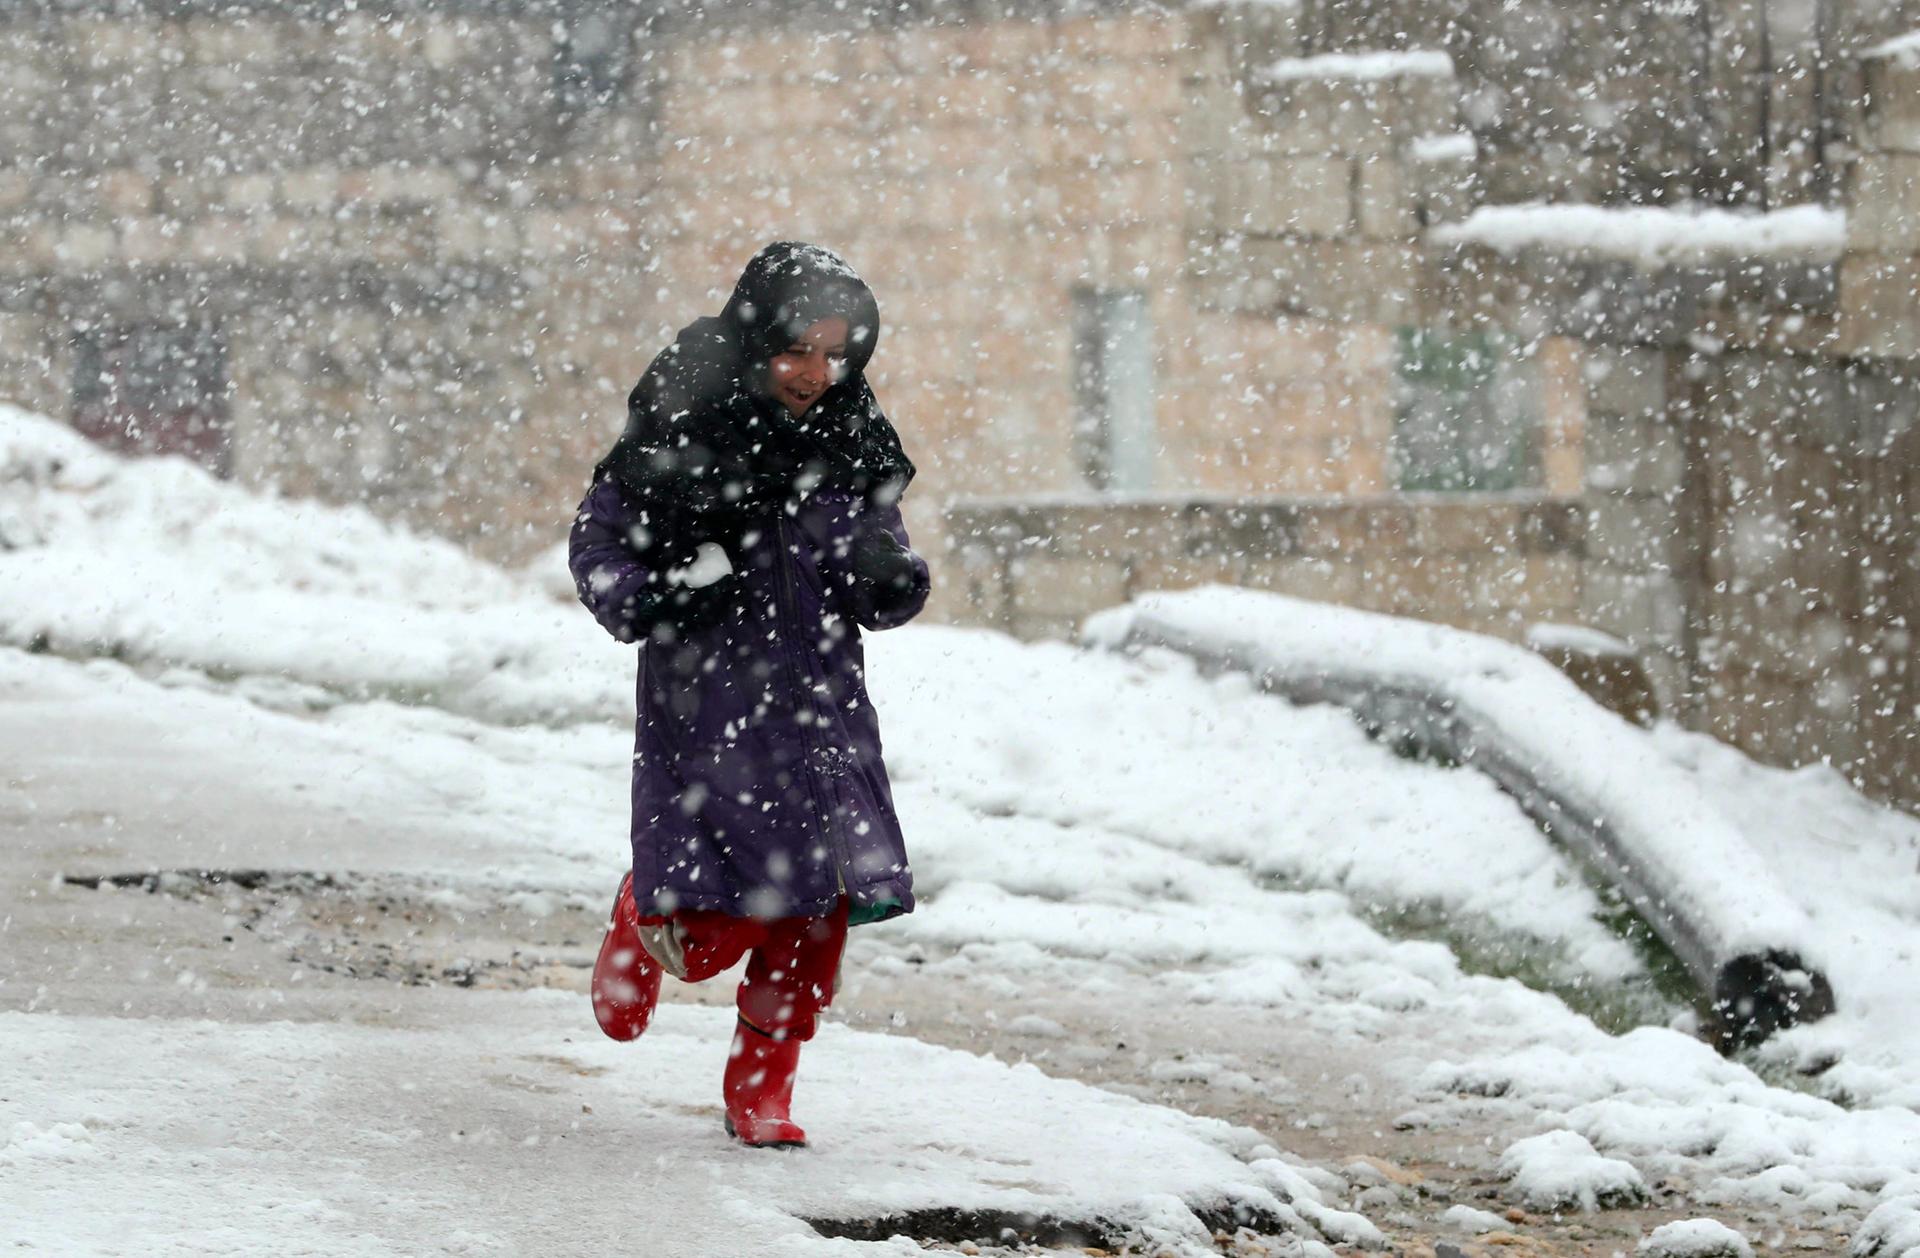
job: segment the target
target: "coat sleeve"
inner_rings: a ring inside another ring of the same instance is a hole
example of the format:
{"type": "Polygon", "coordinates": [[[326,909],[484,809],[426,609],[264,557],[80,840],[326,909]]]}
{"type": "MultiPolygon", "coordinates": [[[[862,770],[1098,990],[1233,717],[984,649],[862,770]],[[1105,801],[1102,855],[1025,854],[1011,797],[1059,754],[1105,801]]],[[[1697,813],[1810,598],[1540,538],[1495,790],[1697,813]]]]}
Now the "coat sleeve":
{"type": "Polygon", "coordinates": [[[603,483],[592,489],[580,505],[569,538],[569,564],[579,599],[611,635],[623,642],[633,642],[644,636],[658,613],[660,593],[630,544],[628,536],[635,523],[612,485],[603,483]]]}
{"type": "Polygon", "coordinates": [[[865,522],[865,528],[872,531],[872,536],[855,545],[877,545],[892,562],[899,579],[879,581],[856,578],[850,586],[853,619],[864,629],[884,630],[907,623],[921,612],[930,594],[930,568],[925,558],[912,550],[898,503],[887,506],[865,522]]]}

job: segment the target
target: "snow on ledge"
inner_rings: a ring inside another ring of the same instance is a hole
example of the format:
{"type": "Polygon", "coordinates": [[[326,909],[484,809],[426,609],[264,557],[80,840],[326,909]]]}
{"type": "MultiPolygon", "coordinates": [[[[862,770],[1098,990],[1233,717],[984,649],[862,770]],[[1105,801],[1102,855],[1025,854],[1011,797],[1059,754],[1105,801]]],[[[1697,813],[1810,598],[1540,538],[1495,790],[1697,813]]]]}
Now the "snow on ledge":
{"type": "Polygon", "coordinates": [[[1435,624],[1280,596],[1264,591],[1214,584],[1191,589],[1150,593],[1086,618],[1080,636],[1087,643],[1112,649],[1131,641],[1149,641],[1227,661],[1268,677],[1399,688],[1432,697],[1469,725],[1483,746],[1523,763],[1558,795],[1602,819],[1613,843],[1726,956],[1792,949],[1810,966],[1825,961],[1809,914],[1780,888],[1770,868],[1701,790],[1633,725],[1593,703],[1552,664],[1527,650],[1496,639],[1435,624]]]}
{"type": "Polygon", "coordinates": [[[1439,50],[1381,51],[1334,53],[1277,60],[1260,69],[1256,77],[1268,82],[1329,79],[1372,80],[1406,76],[1452,79],[1454,71],[1450,56],[1439,50]]]}
{"type": "Polygon", "coordinates": [[[1652,267],[1674,263],[1773,257],[1821,262],[1837,259],[1846,244],[1846,212],[1819,206],[1798,206],[1761,214],[1722,209],[1529,203],[1479,208],[1461,222],[1435,226],[1428,239],[1440,245],[1479,245],[1509,256],[1527,249],[1543,249],[1621,259],[1652,267]]]}
{"type": "Polygon", "coordinates": [[[1863,59],[1893,59],[1908,67],[1920,67],[1920,29],[1882,42],[1867,49],[1861,55],[1863,59]]]}
{"type": "Polygon", "coordinates": [[[1469,161],[1475,159],[1478,153],[1477,142],[1470,132],[1436,134],[1414,138],[1408,146],[1408,154],[1418,161],[1432,162],[1469,161]]]}

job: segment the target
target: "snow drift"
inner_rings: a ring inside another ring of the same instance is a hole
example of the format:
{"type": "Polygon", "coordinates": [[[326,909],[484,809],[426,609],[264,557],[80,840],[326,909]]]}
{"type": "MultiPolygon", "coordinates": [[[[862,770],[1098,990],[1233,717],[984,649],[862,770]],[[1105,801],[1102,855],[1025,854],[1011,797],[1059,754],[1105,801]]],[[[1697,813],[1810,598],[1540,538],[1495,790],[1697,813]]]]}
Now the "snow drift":
{"type": "Polygon", "coordinates": [[[1148,595],[1088,618],[1082,633],[1088,643],[1113,648],[1152,644],[1180,650],[1215,666],[1252,672],[1264,687],[1301,702],[1332,702],[1354,709],[1368,724],[1485,772],[1516,797],[1529,814],[1618,888],[1683,961],[1711,1002],[1731,1045],[1763,1039],[1773,1030],[1829,1014],[1833,1003],[1812,921],[1737,830],[1685,774],[1626,722],[1596,705],[1549,663],[1511,644],[1444,626],[1294,599],[1262,591],[1214,585],[1148,595]]]}

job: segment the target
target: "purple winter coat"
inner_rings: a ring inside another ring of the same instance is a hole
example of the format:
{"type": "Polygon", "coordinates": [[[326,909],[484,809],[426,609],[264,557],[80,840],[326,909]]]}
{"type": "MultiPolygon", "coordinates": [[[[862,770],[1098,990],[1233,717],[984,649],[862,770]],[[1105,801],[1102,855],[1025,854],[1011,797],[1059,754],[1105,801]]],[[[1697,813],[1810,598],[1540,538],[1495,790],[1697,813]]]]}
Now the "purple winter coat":
{"type": "Polygon", "coordinates": [[[648,574],[625,543],[640,512],[616,483],[603,480],[585,496],[570,539],[570,565],[583,600],[610,634],[640,643],[631,827],[635,900],[644,917],[691,909],[765,918],[826,915],[844,892],[856,924],[912,911],[912,879],[884,765],[876,713],[866,689],[860,628],[889,629],[918,615],[931,589],[927,563],[913,555],[913,590],[877,613],[869,587],[853,579],[844,567],[859,513],[866,510],[905,547],[910,543],[897,505],[864,508],[854,495],[823,490],[801,498],[797,515],[775,514],[775,532],[746,535],[729,559],[748,596],[738,616],[670,642],[651,637],[629,619],[648,574]]]}

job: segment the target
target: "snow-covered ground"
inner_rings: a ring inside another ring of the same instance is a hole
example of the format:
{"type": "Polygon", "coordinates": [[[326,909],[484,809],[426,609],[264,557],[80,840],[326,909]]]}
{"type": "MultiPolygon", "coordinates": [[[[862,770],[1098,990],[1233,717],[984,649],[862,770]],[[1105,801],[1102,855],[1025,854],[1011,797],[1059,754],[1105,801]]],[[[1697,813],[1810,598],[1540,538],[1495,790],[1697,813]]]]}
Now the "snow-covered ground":
{"type": "MultiPolygon", "coordinates": [[[[1829,948],[1842,1014],[1779,1039],[1752,1070],[1661,1024],[1612,1036],[1563,1001],[1500,972],[1601,990],[1645,989],[1646,975],[1570,862],[1478,774],[1395,758],[1336,710],[1290,708],[1235,677],[1207,678],[1170,651],[1135,658],[936,625],[869,637],[870,678],[924,903],[916,915],[857,935],[850,963],[931,982],[976,981],[1097,996],[1232,1009],[1398,1062],[1412,1128],[1498,1120],[1515,1183],[1541,1182],[1579,1160],[1555,1130],[1698,1201],[1888,1237],[1877,1254],[1920,1247],[1920,1068],[1913,1057],[1916,827],[1816,773],[1782,774],[1675,730],[1645,737],[1716,801],[1802,899],[1829,948]],[[1472,974],[1449,944],[1491,939],[1478,953],[1472,974]],[[1839,1063],[1791,1088],[1794,1066],[1839,1063]]],[[[254,498],[175,463],[123,463],[34,416],[0,414],[0,641],[49,653],[0,648],[0,714],[13,770],[0,778],[0,821],[67,834],[55,868],[10,871],[9,896],[55,874],[207,866],[385,873],[439,882],[449,896],[605,898],[623,858],[632,661],[583,614],[542,591],[552,576],[506,572],[352,513],[254,498]]],[[[647,1153],[632,1190],[687,1204],[689,1217],[792,1237],[821,1195],[884,1179],[894,1197],[839,1203],[833,1211],[1019,1201],[1168,1228],[1192,1224],[1166,1197],[1206,1205],[1202,1188],[1314,1200],[1249,1134],[1078,1091],[1030,1072],[836,1029],[819,1045],[821,1175],[766,1194],[722,1191],[737,1171],[710,1120],[670,1108],[706,1085],[674,1073],[718,1042],[698,1013],[676,1014],[639,1046],[649,1069],[616,1066],[551,995],[441,994],[475,1003],[386,1026],[264,1022],[228,1037],[189,1017],[144,1021],[85,1006],[86,983],[26,994],[1,968],[0,1047],[0,1217],[75,1213],[117,1184],[132,1194],[205,1190],[234,1243],[324,1235],[314,1252],[355,1253],[428,1226],[480,1253],[514,1249],[478,1161],[470,1185],[448,1177],[381,1200],[355,1193],[445,1134],[443,1081],[489,1071],[528,1078],[526,1101],[491,1122],[494,1149],[571,1141],[618,1113],[647,1153]],[[886,1116],[899,1079],[931,1075],[958,1106],[937,1131],[906,1136],[886,1116]],[[1032,1130],[1018,1114],[1076,1107],[1119,1153],[1032,1130]],[[364,1141],[342,1143],[327,1097],[382,1116],[364,1141]],[[99,1043],[96,1082],[65,1077],[57,1063],[99,1043]],[[330,1191],[304,1190],[290,1163],[312,1164],[330,1191]],[[831,1103],[859,1082],[877,1113],[831,1103]],[[226,1080],[225,1108],[203,1101],[226,1080]]],[[[1229,1086],[1267,1086],[1207,1065],[1202,1044],[1191,1069],[1229,1086]]],[[[105,1221],[85,1244],[112,1253],[105,1221]]]]}
{"type": "Polygon", "coordinates": [[[764,1254],[922,1253],[917,1245],[826,1240],[803,1220],[862,1220],[936,1209],[1046,1215],[1129,1227],[1182,1253],[1211,1253],[1210,1230],[1188,1209],[1288,1220],[1311,1234],[1297,1209],[1366,1232],[1364,1222],[1325,1211],[1316,1188],[1250,1131],[904,1038],[827,1028],[810,1049],[803,1109],[815,1147],[796,1157],[746,1150],[727,1139],[708,1101],[732,1032],[723,1010],[668,1006],[642,1047],[563,1035],[581,1012],[573,993],[476,993],[403,1026],[304,1020],[248,1022],[0,1012],[0,1217],[11,1249],[52,1254],[555,1254],[622,1251],[677,1258],[764,1254]]]}

